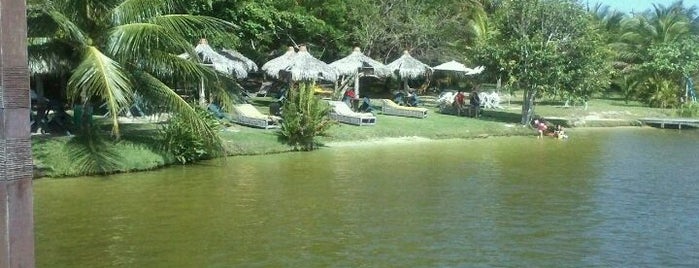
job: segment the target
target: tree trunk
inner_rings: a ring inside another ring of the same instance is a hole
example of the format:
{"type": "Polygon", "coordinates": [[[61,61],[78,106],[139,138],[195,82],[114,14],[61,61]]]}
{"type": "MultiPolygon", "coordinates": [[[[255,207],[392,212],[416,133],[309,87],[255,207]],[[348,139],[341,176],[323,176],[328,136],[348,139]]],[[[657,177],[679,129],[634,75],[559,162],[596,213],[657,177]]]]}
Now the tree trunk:
{"type": "Polygon", "coordinates": [[[32,186],[33,168],[31,149],[30,126],[30,101],[29,78],[27,62],[27,45],[26,4],[24,0],[0,0],[0,59],[0,267],[34,267],[34,230],[32,186]]]}
{"type": "Polygon", "coordinates": [[[523,95],[522,115],[521,124],[524,125],[528,125],[531,120],[533,116],[534,110],[534,103],[536,94],[536,90],[532,89],[528,89],[523,95]]]}
{"type": "Polygon", "coordinates": [[[207,105],[207,101],[205,91],[205,84],[203,78],[200,78],[199,93],[199,100],[200,106],[205,108],[207,105]]]}

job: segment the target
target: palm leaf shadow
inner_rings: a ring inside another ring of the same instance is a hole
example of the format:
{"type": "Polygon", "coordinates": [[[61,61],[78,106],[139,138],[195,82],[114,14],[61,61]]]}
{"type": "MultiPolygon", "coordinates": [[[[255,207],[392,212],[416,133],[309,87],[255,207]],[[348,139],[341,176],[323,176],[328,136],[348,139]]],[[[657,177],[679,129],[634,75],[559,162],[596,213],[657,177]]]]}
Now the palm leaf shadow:
{"type": "Polygon", "coordinates": [[[66,145],[66,151],[68,155],[73,161],[73,166],[77,168],[79,174],[104,174],[113,173],[123,166],[123,158],[114,147],[106,138],[96,134],[87,134],[73,137],[66,145]]]}

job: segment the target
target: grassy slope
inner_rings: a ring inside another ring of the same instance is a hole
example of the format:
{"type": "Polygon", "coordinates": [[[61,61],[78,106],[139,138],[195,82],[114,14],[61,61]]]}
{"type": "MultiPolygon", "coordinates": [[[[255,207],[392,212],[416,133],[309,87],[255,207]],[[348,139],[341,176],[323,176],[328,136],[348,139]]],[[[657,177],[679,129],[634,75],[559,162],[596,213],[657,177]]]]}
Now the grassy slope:
{"type": "MultiPolygon", "coordinates": [[[[420,119],[377,115],[377,125],[361,127],[339,124],[330,129],[328,136],[319,138],[320,143],[339,141],[357,141],[378,138],[416,136],[435,139],[517,135],[534,135],[531,130],[519,125],[521,105],[513,100],[508,106],[505,100],[505,110],[488,111],[479,119],[440,114],[436,112],[436,108],[432,109],[426,119],[420,119]]],[[[536,108],[536,113],[547,118],[564,118],[571,121],[579,121],[585,119],[585,126],[606,126],[633,125],[636,119],[644,117],[666,117],[672,115],[672,110],[655,109],[644,107],[637,103],[626,104],[622,100],[608,99],[595,99],[588,104],[588,110],[578,107],[562,107],[561,103],[549,102],[540,102],[536,108]]],[[[115,172],[124,172],[156,168],[174,163],[174,159],[158,149],[157,128],[154,124],[128,124],[123,126],[124,138],[118,142],[110,142],[109,150],[117,155],[117,165],[111,169],[115,172]]],[[[33,140],[33,151],[36,164],[41,175],[53,177],[74,176],[81,174],[78,164],[69,152],[69,137],[57,137],[35,136],[33,140]]],[[[263,130],[237,126],[231,126],[221,133],[229,155],[244,155],[277,153],[291,151],[290,147],[280,142],[274,130],[263,130]]],[[[268,100],[258,100],[256,103],[261,112],[267,113],[268,100]]],[[[428,97],[426,103],[427,107],[435,107],[428,97]]],[[[373,107],[379,112],[379,107],[373,107]]]]}

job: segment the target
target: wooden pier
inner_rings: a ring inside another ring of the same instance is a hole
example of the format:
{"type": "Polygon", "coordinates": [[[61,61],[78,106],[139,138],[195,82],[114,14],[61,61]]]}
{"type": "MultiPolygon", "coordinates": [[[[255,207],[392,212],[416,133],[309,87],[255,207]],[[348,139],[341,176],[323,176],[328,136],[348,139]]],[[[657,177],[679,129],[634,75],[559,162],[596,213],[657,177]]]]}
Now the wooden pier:
{"type": "Polygon", "coordinates": [[[666,128],[678,129],[687,128],[699,128],[699,119],[691,118],[643,118],[639,120],[642,124],[655,127],[666,128]]]}

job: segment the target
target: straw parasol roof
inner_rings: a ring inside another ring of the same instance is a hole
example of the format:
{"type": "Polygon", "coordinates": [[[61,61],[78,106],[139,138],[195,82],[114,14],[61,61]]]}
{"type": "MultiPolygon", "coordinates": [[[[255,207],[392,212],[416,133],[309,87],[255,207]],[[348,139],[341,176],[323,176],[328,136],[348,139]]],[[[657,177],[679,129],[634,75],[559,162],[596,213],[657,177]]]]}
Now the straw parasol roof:
{"type": "Polygon", "coordinates": [[[394,71],[398,73],[401,78],[413,79],[424,76],[428,72],[432,70],[431,67],[419,61],[411,56],[407,50],[406,50],[402,56],[394,61],[388,64],[387,67],[394,71]]]}
{"type": "Polygon", "coordinates": [[[319,79],[336,82],[338,76],[337,71],[335,68],[322,61],[315,58],[307,51],[306,47],[302,45],[299,49],[295,56],[291,57],[289,65],[281,71],[291,74],[291,81],[315,80],[319,79]]]}
{"type": "MultiPolygon", "coordinates": [[[[194,50],[198,55],[204,64],[211,66],[217,71],[228,74],[232,74],[237,78],[243,78],[247,77],[248,73],[246,64],[240,61],[231,59],[215,51],[208,43],[206,39],[201,39],[199,43],[194,50]]],[[[187,53],[178,55],[180,58],[189,59],[190,55],[187,53]]]]}
{"type": "Polygon", "coordinates": [[[48,74],[52,73],[56,71],[52,64],[50,64],[47,60],[43,59],[40,59],[29,57],[28,62],[28,66],[30,74],[31,75],[39,75],[48,74]]]}
{"type": "Polygon", "coordinates": [[[293,47],[289,46],[287,50],[284,54],[269,61],[264,64],[261,68],[266,74],[274,78],[278,79],[280,71],[286,68],[291,62],[291,58],[293,58],[296,54],[293,47]]]}
{"type": "Polygon", "coordinates": [[[384,77],[392,75],[392,70],[387,67],[383,64],[365,55],[361,51],[359,47],[355,47],[351,54],[341,59],[331,63],[329,65],[337,69],[339,75],[343,75],[347,76],[356,74],[360,69],[373,69],[374,74],[380,77],[384,77]]]}
{"type": "Polygon", "coordinates": [[[433,66],[433,70],[452,71],[460,73],[462,73],[465,75],[472,75],[481,73],[485,68],[483,66],[479,66],[473,69],[467,67],[463,64],[452,60],[452,61],[447,62],[434,67],[433,66]]]}
{"type": "Polygon", "coordinates": [[[246,70],[249,72],[255,72],[259,69],[256,63],[242,54],[235,50],[223,49],[221,52],[221,54],[230,59],[235,60],[241,62],[246,66],[246,70]]]}

